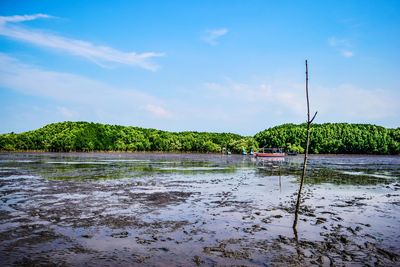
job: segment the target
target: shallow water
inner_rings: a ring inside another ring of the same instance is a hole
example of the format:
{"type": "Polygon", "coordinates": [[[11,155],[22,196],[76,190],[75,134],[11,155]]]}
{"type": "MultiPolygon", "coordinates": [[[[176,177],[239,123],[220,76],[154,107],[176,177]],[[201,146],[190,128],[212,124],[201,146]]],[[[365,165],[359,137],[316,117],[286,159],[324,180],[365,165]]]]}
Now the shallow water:
{"type": "Polygon", "coordinates": [[[55,153],[2,153],[0,158],[0,261],[5,265],[19,265],[50,264],[80,266],[129,266],[141,264],[154,266],[189,265],[241,265],[256,266],[288,264],[293,265],[383,265],[394,266],[399,264],[400,244],[400,156],[311,156],[297,235],[292,230],[294,201],[302,162],[301,156],[276,159],[256,160],[248,156],[230,155],[169,154],[55,153]]]}

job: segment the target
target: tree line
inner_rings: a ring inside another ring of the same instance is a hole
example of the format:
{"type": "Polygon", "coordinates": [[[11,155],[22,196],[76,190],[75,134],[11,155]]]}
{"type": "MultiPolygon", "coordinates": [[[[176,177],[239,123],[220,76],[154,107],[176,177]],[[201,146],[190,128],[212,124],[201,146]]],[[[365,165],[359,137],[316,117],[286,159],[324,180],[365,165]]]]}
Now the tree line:
{"type": "MultiPolygon", "coordinates": [[[[112,125],[84,122],[62,122],[47,125],[39,129],[18,134],[14,133],[0,134],[0,151],[24,151],[31,150],[61,152],[83,151],[81,152],[98,151],[148,151],[217,153],[230,151],[234,153],[241,153],[244,149],[248,152],[252,150],[256,151],[259,147],[283,147],[291,151],[302,153],[306,134],[306,124],[285,124],[267,129],[258,133],[253,137],[243,136],[231,133],[215,133],[188,131],[182,132],[172,132],[136,127],[112,125]]],[[[392,129],[366,124],[328,123],[323,124],[314,124],[312,129],[310,147],[311,153],[395,154],[400,154],[400,128],[392,129]]]]}
{"type": "MultiPolygon", "coordinates": [[[[313,124],[311,132],[310,145],[310,152],[316,154],[400,154],[400,128],[390,129],[379,126],[367,124],[331,123],[326,123],[322,124],[313,124]]],[[[290,150],[302,153],[305,146],[306,134],[306,123],[298,125],[294,124],[285,124],[267,129],[256,134],[255,139],[261,146],[280,147],[285,147],[290,150]]]]}
{"type": "Polygon", "coordinates": [[[84,122],[62,122],[47,125],[39,129],[18,134],[12,133],[0,135],[0,150],[6,151],[33,150],[39,150],[55,152],[63,152],[80,151],[84,152],[95,151],[151,151],[174,152],[188,152],[217,153],[223,151],[230,151],[233,153],[238,153],[242,152],[243,148],[247,150],[255,149],[259,146],[253,137],[244,137],[237,134],[227,133],[213,133],[188,131],[186,132],[170,132],[153,129],[149,129],[137,127],[112,125],[84,122]]]}

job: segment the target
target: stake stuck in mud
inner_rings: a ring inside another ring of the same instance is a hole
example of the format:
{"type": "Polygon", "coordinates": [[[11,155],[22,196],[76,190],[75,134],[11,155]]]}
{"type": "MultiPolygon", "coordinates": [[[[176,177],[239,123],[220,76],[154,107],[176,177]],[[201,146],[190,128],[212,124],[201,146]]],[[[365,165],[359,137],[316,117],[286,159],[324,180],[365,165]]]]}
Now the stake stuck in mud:
{"type": "Polygon", "coordinates": [[[306,92],[307,114],[307,128],[306,145],[304,157],[303,167],[297,198],[295,210],[295,216],[293,226],[293,228],[296,232],[297,223],[298,219],[298,215],[301,199],[301,195],[305,177],[306,171],[308,154],[310,139],[310,135],[311,125],[317,114],[317,112],[315,112],[314,116],[310,119],[309,97],[308,90],[308,64],[306,59],[305,63],[306,67],[306,92]]]}

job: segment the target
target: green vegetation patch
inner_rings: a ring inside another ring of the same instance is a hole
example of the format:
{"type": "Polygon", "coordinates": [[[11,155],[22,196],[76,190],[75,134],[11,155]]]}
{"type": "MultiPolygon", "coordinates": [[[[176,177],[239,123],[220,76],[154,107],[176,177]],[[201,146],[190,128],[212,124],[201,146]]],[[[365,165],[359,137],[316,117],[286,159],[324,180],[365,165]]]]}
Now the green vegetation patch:
{"type": "MultiPolygon", "coordinates": [[[[310,152],[316,154],[320,153],[323,154],[400,154],[400,128],[390,129],[379,126],[367,124],[330,123],[329,123],[323,124],[313,124],[311,133],[310,152]]],[[[306,124],[283,124],[260,132],[255,135],[255,139],[261,146],[276,147],[286,147],[293,151],[302,153],[305,146],[306,134],[306,124]]]]}
{"type": "Polygon", "coordinates": [[[218,153],[224,150],[234,153],[238,153],[242,152],[243,148],[249,151],[258,147],[257,143],[253,137],[244,137],[237,134],[227,133],[185,132],[170,132],[153,129],[83,122],[64,122],[51,124],[39,129],[18,134],[13,133],[0,135],[0,150],[7,151],[35,150],[57,152],[63,152],[80,151],[84,152],[95,151],[145,151],[178,152],[218,153]]]}
{"type": "MultiPolygon", "coordinates": [[[[136,127],[83,122],[62,122],[48,125],[39,129],[18,134],[12,133],[0,135],[0,151],[25,151],[32,150],[58,152],[65,152],[80,151],[84,152],[95,151],[126,151],[130,152],[141,151],[181,152],[216,153],[225,152],[240,153],[244,150],[249,151],[256,151],[258,147],[283,147],[288,150],[300,153],[304,153],[306,130],[306,124],[285,124],[267,129],[258,133],[253,138],[231,133],[213,133],[189,131],[183,132],[172,132],[136,127]]],[[[379,126],[366,124],[330,123],[323,124],[313,124],[311,136],[310,152],[316,154],[320,153],[327,154],[400,154],[400,128],[390,129],[379,126]]]]}

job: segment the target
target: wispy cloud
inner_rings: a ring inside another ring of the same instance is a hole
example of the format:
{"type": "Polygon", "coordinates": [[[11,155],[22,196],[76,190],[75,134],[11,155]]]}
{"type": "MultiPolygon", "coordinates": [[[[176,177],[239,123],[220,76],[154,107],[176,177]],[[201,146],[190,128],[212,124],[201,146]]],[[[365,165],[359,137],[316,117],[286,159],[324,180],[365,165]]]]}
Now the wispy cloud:
{"type": "Polygon", "coordinates": [[[396,103],[400,96],[398,92],[391,91],[378,88],[374,89],[365,89],[356,85],[350,84],[342,84],[335,87],[318,87],[315,96],[316,108],[325,116],[331,120],[342,121],[370,122],[379,124],[387,118],[396,118],[400,111],[400,106],[396,103]]]}
{"type": "Polygon", "coordinates": [[[206,30],[204,35],[202,39],[203,39],[203,41],[211,45],[217,45],[218,43],[218,39],[223,36],[227,34],[230,31],[226,28],[220,28],[218,29],[206,30]]]}
{"type": "Polygon", "coordinates": [[[231,79],[227,78],[225,83],[216,83],[212,82],[203,84],[208,91],[214,94],[219,95],[219,97],[234,99],[242,101],[253,102],[257,102],[261,99],[265,99],[271,96],[272,91],[271,90],[271,86],[266,84],[262,84],[252,85],[244,83],[240,83],[236,82],[231,79]]]}
{"type": "Polygon", "coordinates": [[[359,19],[353,18],[347,18],[337,21],[340,23],[344,25],[349,28],[359,28],[365,26],[365,22],[360,21],[359,19]]]}
{"type": "Polygon", "coordinates": [[[136,53],[134,52],[125,52],[106,46],[99,46],[86,41],[76,39],[72,39],[49,33],[27,29],[17,26],[16,24],[21,22],[34,20],[42,18],[51,18],[51,16],[44,14],[36,14],[32,15],[0,16],[0,35],[16,40],[25,42],[42,47],[63,51],[72,55],[88,59],[101,66],[106,66],[106,64],[114,63],[140,67],[149,70],[155,71],[159,67],[155,63],[151,62],[152,58],[163,56],[163,53],[153,52],[136,53]]]}
{"type": "Polygon", "coordinates": [[[171,116],[171,112],[170,112],[164,108],[160,106],[152,104],[147,104],[144,109],[152,114],[157,117],[162,118],[170,118],[171,116]]]}
{"type": "Polygon", "coordinates": [[[79,114],[75,111],[69,108],[63,107],[57,107],[57,112],[64,118],[68,120],[75,119],[73,118],[78,118],[79,114]]]}
{"type": "MultiPolygon", "coordinates": [[[[380,89],[364,89],[352,84],[342,84],[335,87],[314,86],[314,89],[310,92],[312,101],[311,109],[319,111],[321,121],[335,121],[366,122],[379,123],[379,121],[389,118],[395,118],[400,111],[400,106],[396,104],[396,100],[400,97],[399,93],[380,89]]],[[[270,83],[238,83],[232,80],[223,83],[206,83],[205,86],[210,98],[223,99],[226,104],[232,101],[246,107],[265,107],[266,114],[280,113],[277,116],[283,116],[290,119],[290,121],[296,121],[296,118],[303,118],[305,113],[304,96],[304,84],[270,83]]]]}
{"type": "Polygon", "coordinates": [[[14,23],[28,21],[34,20],[42,18],[52,18],[54,17],[49,15],[38,13],[40,14],[27,15],[23,15],[5,16],[0,16],[0,24],[4,24],[10,22],[10,23],[14,23]]]}
{"type": "Polygon", "coordinates": [[[329,45],[332,47],[349,47],[350,45],[349,41],[345,39],[338,39],[335,37],[330,37],[328,40],[329,45]]]}
{"type": "Polygon", "coordinates": [[[342,50],[340,51],[342,55],[343,56],[349,58],[349,57],[353,57],[354,55],[355,54],[351,51],[347,50],[342,50]]]}
{"type": "Polygon", "coordinates": [[[56,105],[55,112],[61,114],[63,118],[85,119],[89,117],[93,120],[113,121],[122,123],[136,121],[137,124],[155,116],[159,118],[172,118],[172,113],[164,105],[163,101],[153,96],[134,89],[123,89],[78,75],[67,73],[44,70],[35,66],[25,64],[16,59],[4,54],[0,54],[0,87],[9,89],[20,92],[27,95],[32,95],[51,100],[56,105]]]}
{"type": "MultiPolygon", "coordinates": [[[[0,52],[0,88],[13,90],[24,95],[33,95],[49,101],[43,101],[52,104],[33,104],[41,108],[35,111],[28,103],[24,108],[23,103],[11,102],[4,107],[14,109],[0,118],[7,123],[0,124],[0,130],[13,125],[14,121],[36,121],[36,125],[31,124],[31,128],[45,123],[63,120],[83,120],[175,130],[222,131],[231,131],[252,135],[267,127],[287,122],[304,122],[306,118],[304,84],[287,81],[278,81],[271,78],[257,78],[239,82],[231,78],[226,78],[221,81],[211,81],[190,89],[184,94],[171,98],[162,99],[132,88],[121,88],[78,75],[62,72],[49,71],[42,68],[24,63],[0,52]],[[14,116],[15,120],[7,120],[3,118],[14,116]]],[[[317,122],[340,121],[380,124],[398,122],[400,92],[394,90],[368,89],[349,84],[343,84],[329,87],[313,84],[310,94],[312,111],[318,110],[317,122]]],[[[6,128],[12,130],[16,128],[6,128]]]]}
{"type": "Polygon", "coordinates": [[[337,51],[344,57],[349,58],[354,56],[354,51],[352,51],[353,46],[351,42],[349,40],[345,39],[337,39],[336,37],[332,37],[328,39],[328,44],[337,51]]]}

